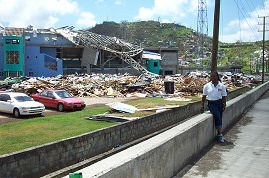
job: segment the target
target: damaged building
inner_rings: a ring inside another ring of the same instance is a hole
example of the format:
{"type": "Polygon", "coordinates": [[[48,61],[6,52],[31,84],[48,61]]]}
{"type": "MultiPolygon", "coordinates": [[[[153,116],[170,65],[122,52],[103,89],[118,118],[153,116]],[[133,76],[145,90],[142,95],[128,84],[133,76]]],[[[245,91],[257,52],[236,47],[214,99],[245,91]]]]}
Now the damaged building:
{"type": "Polygon", "coordinates": [[[37,29],[32,26],[26,28],[0,27],[0,80],[10,77],[28,76],[29,77],[47,77],[59,75],[63,75],[77,73],[98,73],[123,74],[127,72],[133,75],[137,75],[144,74],[148,75],[155,74],[162,74],[169,75],[177,73],[178,49],[159,49],[149,48],[145,50],[152,52],[153,58],[149,57],[143,58],[143,53],[144,49],[139,46],[133,45],[123,41],[115,37],[110,37],[81,30],[75,31],[73,27],[65,27],[57,29],[37,29]],[[160,58],[156,59],[156,56],[160,56],[160,58]]]}

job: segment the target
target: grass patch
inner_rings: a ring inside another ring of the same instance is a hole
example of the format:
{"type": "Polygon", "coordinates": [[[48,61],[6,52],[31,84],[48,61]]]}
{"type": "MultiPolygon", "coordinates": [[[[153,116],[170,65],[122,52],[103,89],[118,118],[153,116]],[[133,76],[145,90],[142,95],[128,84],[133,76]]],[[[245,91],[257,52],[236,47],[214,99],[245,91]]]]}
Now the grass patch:
{"type": "Polygon", "coordinates": [[[110,126],[116,123],[112,123],[103,121],[92,121],[84,118],[90,115],[94,115],[106,112],[111,109],[108,107],[104,107],[100,108],[97,108],[86,110],[68,113],[60,115],[55,116],[41,117],[18,122],[0,125],[0,155],[20,150],[31,147],[36,146],[55,141],[89,132],[110,126]]]}

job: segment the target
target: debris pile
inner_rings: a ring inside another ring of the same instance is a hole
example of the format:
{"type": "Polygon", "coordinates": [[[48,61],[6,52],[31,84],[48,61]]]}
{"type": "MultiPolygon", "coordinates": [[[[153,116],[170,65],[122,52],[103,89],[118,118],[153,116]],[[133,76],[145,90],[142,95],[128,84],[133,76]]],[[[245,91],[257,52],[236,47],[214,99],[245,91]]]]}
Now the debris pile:
{"type": "MultiPolygon", "coordinates": [[[[74,96],[81,97],[86,97],[84,96],[93,97],[130,97],[134,96],[139,97],[163,96],[166,95],[164,81],[173,81],[174,85],[174,92],[173,96],[194,96],[202,92],[204,84],[209,83],[209,75],[198,76],[190,75],[185,76],[178,74],[170,76],[155,76],[150,78],[146,77],[142,77],[132,76],[127,73],[123,75],[95,74],[72,75],[64,76],[60,75],[55,77],[42,77],[20,78],[7,79],[0,84],[0,89],[8,89],[8,91],[21,92],[30,95],[40,92],[44,89],[61,89],[65,90],[74,96]]],[[[232,77],[223,75],[222,81],[227,88],[232,88],[237,87],[247,82],[241,78],[236,80],[232,77]]]]}
{"type": "Polygon", "coordinates": [[[207,83],[209,82],[209,78],[199,78],[187,77],[185,78],[178,83],[176,85],[176,89],[181,92],[185,92],[194,94],[197,93],[202,93],[203,91],[203,86],[207,83]]]}

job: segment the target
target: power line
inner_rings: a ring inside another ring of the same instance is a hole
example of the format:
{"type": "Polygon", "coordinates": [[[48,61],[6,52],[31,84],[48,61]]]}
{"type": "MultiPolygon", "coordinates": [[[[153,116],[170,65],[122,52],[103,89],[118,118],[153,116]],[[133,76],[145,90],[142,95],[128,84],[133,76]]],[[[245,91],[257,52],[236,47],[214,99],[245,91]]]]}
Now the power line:
{"type": "MultiPolygon", "coordinates": [[[[257,37],[257,34],[255,30],[253,30],[253,28],[249,23],[248,17],[247,19],[246,17],[243,12],[242,12],[238,3],[236,0],[233,1],[236,3],[236,4],[242,15],[250,28],[255,37],[256,37],[257,41],[259,40],[259,37],[257,37]]],[[[242,2],[240,1],[242,5],[243,6],[242,2]]]]}
{"type": "MultiPolygon", "coordinates": [[[[252,26],[256,26],[256,22],[254,22],[252,17],[248,17],[250,18],[245,18],[246,22],[248,19],[249,21],[250,22],[252,26]]],[[[240,0],[241,4],[241,6],[246,15],[248,15],[249,14],[247,10],[241,0],[240,0]]],[[[255,30],[254,32],[256,34],[257,34],[255,30]]],[[[251,9],[250,10],[251,12],[251,9]]]]}
{"type": "Polygon", "coordinates": [[[241,37],[241,26],[240,22],[241,24],[240,19],[240,15],[239,10],[238,8],[238,14],[239,24],[240,38],[240,43],[242,38],[241,37]]]}

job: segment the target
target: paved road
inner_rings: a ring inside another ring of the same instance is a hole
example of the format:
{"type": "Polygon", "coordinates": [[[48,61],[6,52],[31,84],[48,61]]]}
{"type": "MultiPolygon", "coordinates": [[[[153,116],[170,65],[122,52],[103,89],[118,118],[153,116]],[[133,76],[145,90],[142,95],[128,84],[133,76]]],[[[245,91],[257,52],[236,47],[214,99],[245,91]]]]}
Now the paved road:
{"type": "Polygon", "coordinates": [[[217,177],[222,178],[268,178],[269,176],[269,91],[267,91],[257,103],[239,120],[237,124],[232,127],[225,135],[227,142],[223,144],[215,142],[208,146],[201,155],[198,161],[188,166],[175,177],[192,178],[206,177],[213,178],[217,177]]]}

